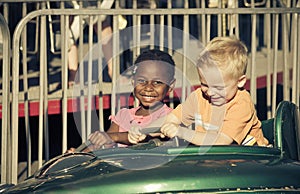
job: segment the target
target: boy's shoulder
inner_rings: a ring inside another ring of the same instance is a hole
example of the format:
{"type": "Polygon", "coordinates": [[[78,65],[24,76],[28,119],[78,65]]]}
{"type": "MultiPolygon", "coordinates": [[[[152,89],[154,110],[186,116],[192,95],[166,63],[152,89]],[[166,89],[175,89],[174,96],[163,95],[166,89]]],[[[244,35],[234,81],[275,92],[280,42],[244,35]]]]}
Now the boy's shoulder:
{"type": "Polygon", "coordinates": [[[242,107],[249,108],[253,107],[254,106],[250,93],[245,89],[241,89],[240,91],[240,88],[237,92],[237,93],[234,98],[231,102],[231,105],[237,106],[237,105],[242,107]]]}

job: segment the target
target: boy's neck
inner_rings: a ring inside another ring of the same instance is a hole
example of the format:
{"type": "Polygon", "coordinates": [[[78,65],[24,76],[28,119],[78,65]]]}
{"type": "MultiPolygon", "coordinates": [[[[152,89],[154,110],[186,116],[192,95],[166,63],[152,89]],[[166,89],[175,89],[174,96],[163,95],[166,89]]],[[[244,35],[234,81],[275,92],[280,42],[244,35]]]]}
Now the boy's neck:
{"type": "Polygon", "coordinates": [[[141,107],[136,111],[136,115],[147,116],[158,110],[162,107],[163,107],[164,103],[160,102],[162,103],[158,103],[153,106],[145,106],[141,105],[141,107]]]}

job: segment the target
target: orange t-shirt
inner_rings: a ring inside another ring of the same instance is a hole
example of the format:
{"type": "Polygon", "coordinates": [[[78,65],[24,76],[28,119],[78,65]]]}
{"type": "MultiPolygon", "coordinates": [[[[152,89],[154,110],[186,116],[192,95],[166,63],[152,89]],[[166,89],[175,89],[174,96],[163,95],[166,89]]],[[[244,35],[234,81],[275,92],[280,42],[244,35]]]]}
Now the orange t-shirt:
{"type": "Polygon", "coordinates": [[[254,105],[252,101],[249,93],[245,90],[238,90],[237,94],[230,102],[226,104],[225,112],[223,118],[223,122],[220,129],[210,123],[211,119],[215,115],[212,115],[212,105],[208,100],[204,98],[200,87],[189,95],[186,101],[176,107],[172,112],[185,126],[188,126],[195,123],[195,130],[198,131],[203,132],[207,130],[218,130],[222,132],[233,139],[236,143],[241,144],[244,139],[248,135],[255,137],[258,145],[268,145],[268,140],[264,138],[261,127],[261,123],[258,119],[254,105]]]}

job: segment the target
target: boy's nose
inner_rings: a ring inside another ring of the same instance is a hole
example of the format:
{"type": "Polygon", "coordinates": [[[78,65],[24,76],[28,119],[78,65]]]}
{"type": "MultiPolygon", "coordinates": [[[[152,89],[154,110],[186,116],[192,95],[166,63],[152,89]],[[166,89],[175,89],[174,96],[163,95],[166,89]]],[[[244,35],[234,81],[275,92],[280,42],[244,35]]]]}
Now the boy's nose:
{"type": "Polygon", "coordinates": [[[145,84],[144,88],[145,86],[145,90],[153,90],[153,85],[151,81],[149,81],[145,84]]]}

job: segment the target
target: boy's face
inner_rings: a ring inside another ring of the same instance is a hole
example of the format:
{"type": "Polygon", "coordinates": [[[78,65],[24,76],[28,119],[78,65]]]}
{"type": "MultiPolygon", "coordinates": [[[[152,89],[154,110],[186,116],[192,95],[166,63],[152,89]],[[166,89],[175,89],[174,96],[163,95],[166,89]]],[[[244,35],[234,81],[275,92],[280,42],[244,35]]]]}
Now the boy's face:
{"type": "Polygon", "coordinates": [[[219,70],[218,68],[214,67],[209,67],[205,68],[198,68],[198,71],[200,79],[201,85],[201,89],[203,93],[209,100],[213,105],[217,106],[221,106],[227,103],[231,100],[233,99],[237,92],[240,82],[239,80],[236,80],[227,75],[219,70]]]}
{"type": "Polygon", "coordinates": [[[174,81],[173,80],[171,84],[168,75],[168,69],[169,71],[168,64],[160,61],[152,61],[144,61],[138,64],[138,67],[135,74],[133,82],[134,86],[134,92],[135,96],[140,102],[144,107],[152,107],[161,103],[164,99],[168,92],[172,90],[172,86],[170,87],[168,86],[173,85],[174,81]]]}

